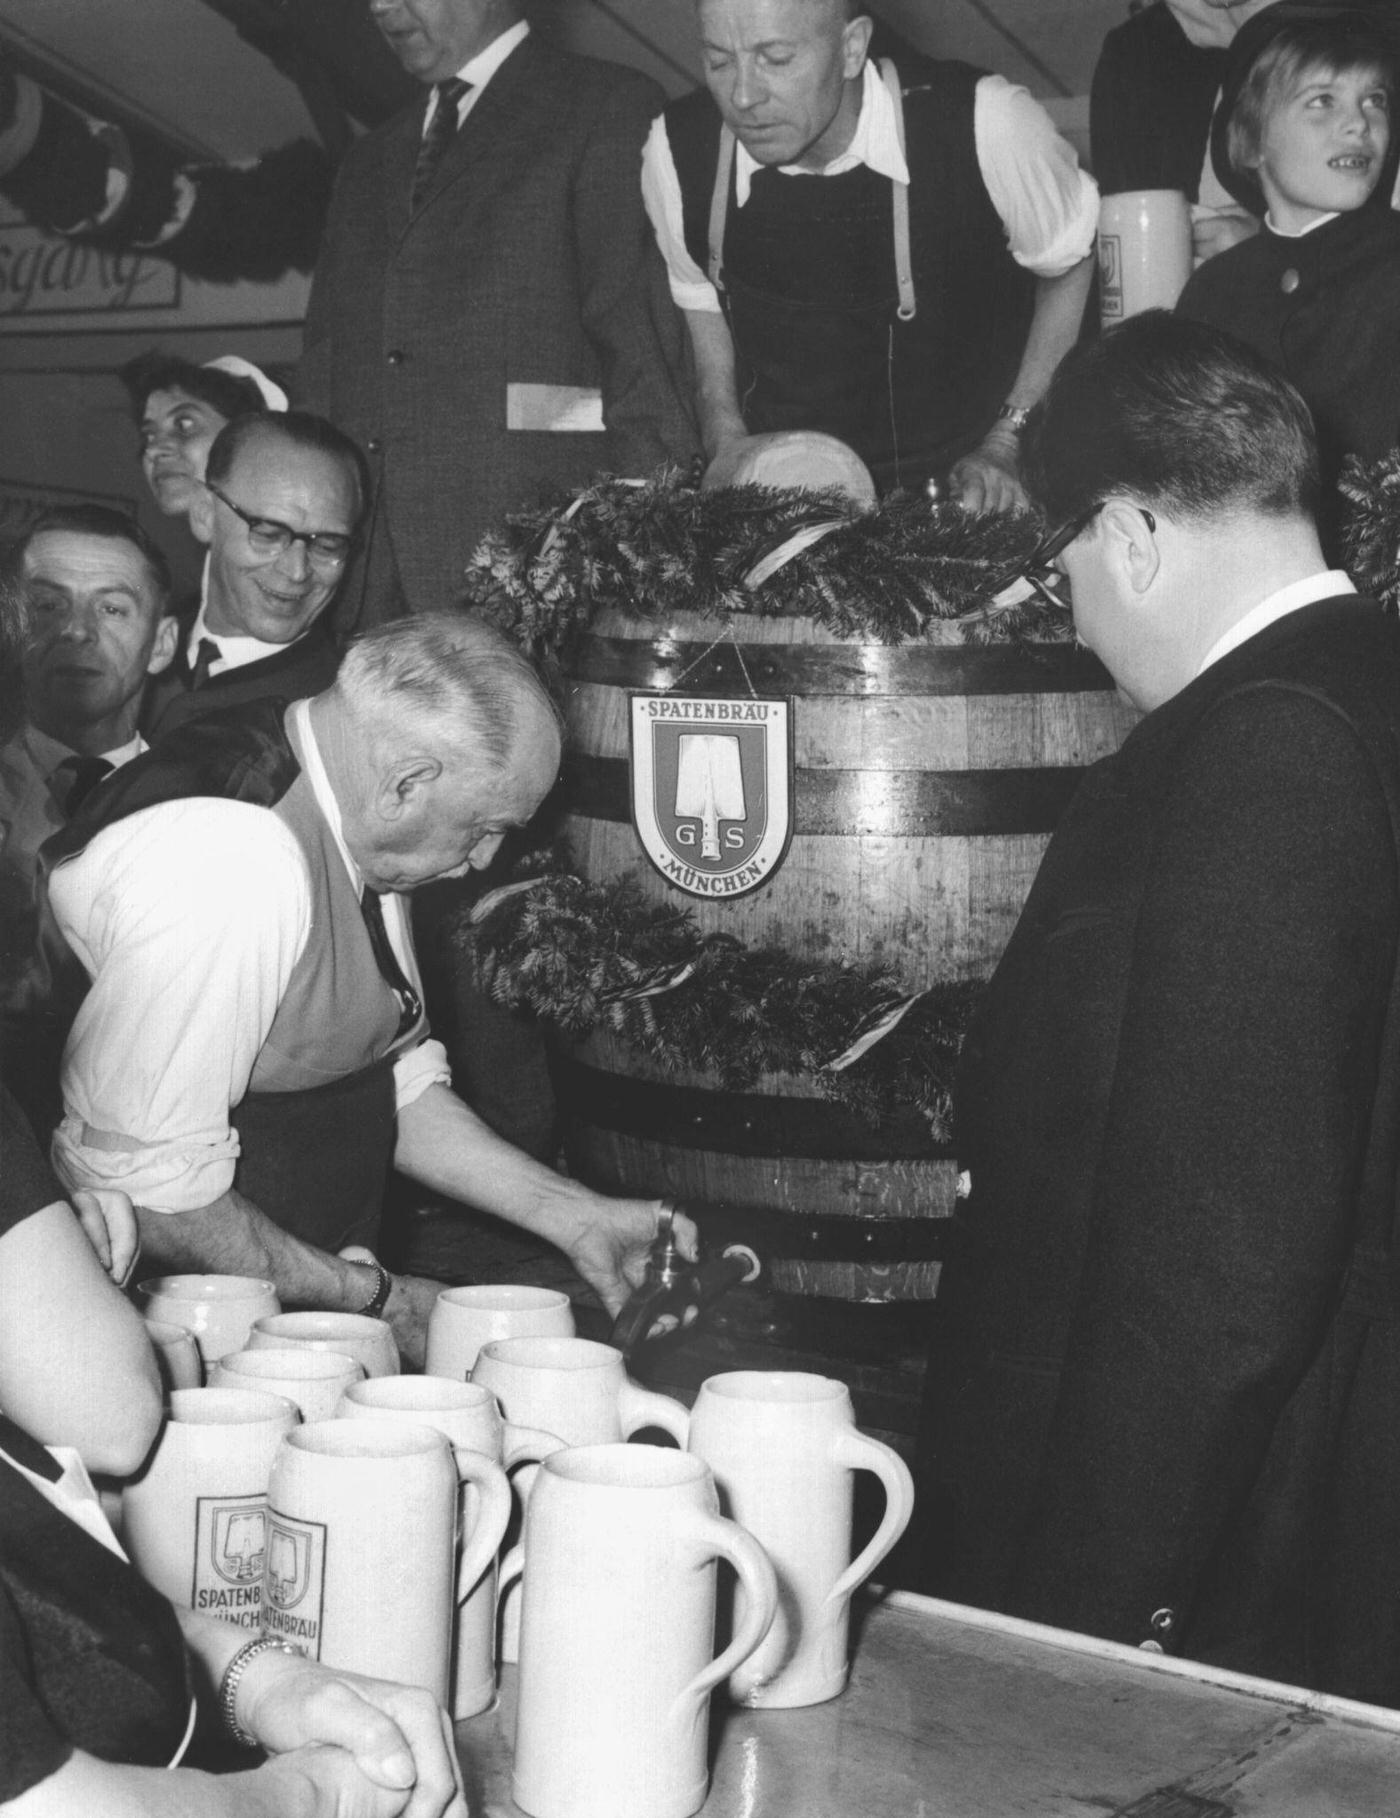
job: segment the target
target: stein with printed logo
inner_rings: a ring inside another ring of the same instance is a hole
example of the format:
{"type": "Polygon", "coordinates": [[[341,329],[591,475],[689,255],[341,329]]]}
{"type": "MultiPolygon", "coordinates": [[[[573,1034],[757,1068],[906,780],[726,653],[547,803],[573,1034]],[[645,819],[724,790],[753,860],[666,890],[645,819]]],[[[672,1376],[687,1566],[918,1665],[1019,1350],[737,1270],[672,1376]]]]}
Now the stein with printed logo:
{"type": "Polygon", "coordinates": [[[268,1489],[268,1538],[263,1585],[264,1633],[288,1641],[328,1666],[425,1687],[444,1705],[449,1698],[449,1662],[455,1612],[494,1561],[509,1513],[509,1492],[499,1466],[481,1454],[455,1450],[444,1434],[431,1427],[394,1421],[331,1419],[289,1431],[274,1461],[268,1489]],[[459,1479],[474,1481],[483,1493],[482,1513],[459,1552],[459,1479]]]}
{"type": "Polygon", "coordinates": [[[127,1551],[140,1574],[174,1603],[255,1630],[260,1624],[266,1494],[270,1470],[280,1441],[300,1420],[298,1409],[288,1399],[260,1391],[192,1387],[171,1392],[169,1416],[144,1471],[123,1487],[122,1530],[127,1551]]]}

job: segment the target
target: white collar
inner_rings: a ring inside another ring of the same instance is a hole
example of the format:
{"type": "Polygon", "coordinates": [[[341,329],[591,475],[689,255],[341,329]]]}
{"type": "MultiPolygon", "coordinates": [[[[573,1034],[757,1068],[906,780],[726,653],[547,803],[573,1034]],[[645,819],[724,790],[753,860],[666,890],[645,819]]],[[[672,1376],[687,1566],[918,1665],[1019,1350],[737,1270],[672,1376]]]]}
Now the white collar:
{"type": "MultiPolygon", "coordinates": [[[[907,163],[900,147],[894,101],[874,62],[868,60],[864,68],[861,110],[849,148],[817,173],[796,165],[778,166],[782,175],[837,177],[863,164],[877,174],[908,186],[910,179],[907,163]]],[[[736,201],[739,208],[747,204],[754,175],[763,168],[739,142],[736,148],[736,201]]]]}
{"type": "Polygon", "coordinates": [[[1348,575],[1341,571],[1325,571],[1294,582],[1274,592],[1245,614],[1208,650],[1197,671],[1198,675],[1276,621],[1318,601],[1357,591],[1348,575]]]}
{"type": "Polygon", "coordinates": [[[1334,220],[1338,219],[1340,211],[1334,211],[1319,216],[1297,231],[1290,231],[1279,226],[1270,215],[1266,213],[1265,224],[1271,234],[1279,238],[1297,240],[1305,237],[1334,220]]]}
{"type": "Polygon", "coordinates": [[[288,712],[288,726],[294,729],[303,771],[317,806],[326,822],[357,893],[363,890],[364,880],[344,840],[341,810],[328,776],[315,734],[311,714],[311,699],[303,698],[292,703],[288,712]]]}
{"type": "Polygon", "coordinates": [[[485,85],[519,44],[525,40],[530,31],[529,20],[520,20],[473,57],[456,72],[458,78],[477,88],[485,85]]]}
{"type": "MultiPolygon", "coordinates": [[[[50,776],[67,760],[79,755],[72,748],[31,724],[25,728],[23,736],[37,768],[46,776],[50,776]]],[[[97,755],[116,768],[128,762],[148,747],[138,732],[129,740],[117,747],[97,755]]]]}

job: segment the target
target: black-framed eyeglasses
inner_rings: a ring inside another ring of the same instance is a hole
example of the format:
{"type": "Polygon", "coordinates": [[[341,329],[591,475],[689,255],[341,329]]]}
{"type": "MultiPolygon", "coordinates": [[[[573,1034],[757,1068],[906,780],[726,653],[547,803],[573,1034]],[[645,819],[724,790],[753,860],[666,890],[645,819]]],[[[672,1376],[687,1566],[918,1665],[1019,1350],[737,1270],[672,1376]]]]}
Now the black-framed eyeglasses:
{"type": "MultiPolygon", "coordinates": [[[[1067,520],[1045,535],[1033,549],[1021,568],[1019,578],[1027,579],[1035,589],[1060,607],[1064,604],[1052,596],[1039,578],[1058,556],[1090,526],[1104,509],[1108,501],[1100,500],[1067,520]]],[[[1149,509],[1139,505],[1138,509],[1150,532],[1156,534],[1156,518],[1149,509]]]]}
{"type": "Polygon", "coordinates": [[[233,501],[216,486],[205,481],[205,488],[237,516],[247,528],[249,545],[256,554],[270,558],[281,557],[295,542],[304,545],[310,565],[325,572],[337,572],[343,567],[351,552],[354,540],[350,535],[330,532],[302,532],[276,519],[251,514],[233,501]]]}

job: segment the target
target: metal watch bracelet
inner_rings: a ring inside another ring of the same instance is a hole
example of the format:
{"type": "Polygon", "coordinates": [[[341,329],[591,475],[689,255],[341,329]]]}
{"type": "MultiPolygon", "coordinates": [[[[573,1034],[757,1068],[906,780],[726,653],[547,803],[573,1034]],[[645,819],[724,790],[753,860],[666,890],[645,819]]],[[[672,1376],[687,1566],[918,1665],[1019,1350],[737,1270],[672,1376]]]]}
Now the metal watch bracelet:
{"type": "Polygon", "coordinates": [[[229,1662],[222,1679],[218,1700],[218,1710],[227,1731],[240,1746],[251,1749],[260,1745],[240,1724],[236,1715],[236,1698],[243,1677],[248,1667],[255,1658],[268,1651],[279,1651],[286,1654],[299,1655],[303,1651],[288,1642],[274,1637],[255,1637],[238,1649],[229,1662]]]}
{"type": "Polygon", "coordinates": [[[368,1257],[364,1260],[366,1265],[372,1267],[376,1273],[376,1283],[374,1291],[369,1300],[355,1311],[363,1315],[376,1318],[382,1317],[393,1289],[393,1277],[376,1258],[368,1257]]]}

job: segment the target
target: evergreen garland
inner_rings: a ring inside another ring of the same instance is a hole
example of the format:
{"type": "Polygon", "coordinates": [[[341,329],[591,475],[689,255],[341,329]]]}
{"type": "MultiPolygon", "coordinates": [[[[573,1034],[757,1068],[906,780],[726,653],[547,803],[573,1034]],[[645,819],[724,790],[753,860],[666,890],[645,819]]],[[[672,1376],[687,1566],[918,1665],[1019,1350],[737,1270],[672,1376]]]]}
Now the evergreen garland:
{"type": "Polygon", "coordinates": [[[556,868],[488,893],[453,936],[495,1002],[529,1011],[575,1040],[598,1028],[612,1032],[670,1072],[704,1068],[730,1090],[748,1090],[765,1072],[808,1075],[824,1093],[877,1126],[894,1112],[917,1109],[939,1141],[949,1140],[952,1079],[964,1031],[981,986],[943,983],[911,999],[887,967],[801,959],[775,949],[749,949],[729,935],[702,936],[689,909],[648,905],[632,881],[601,887],[556,868]],[[852,1058],[863,1037],[870,1044],[852,1058]]]}
{"type": "Polygon", "coordinates": [[[1390,612],[1400,612],[1400,447],[1368,464],[1353,455],[1347,461],[1338,486],[1349,506],[1343,528],[1346,567],[1360,590],[1379,600],[1390,612]]]}
{"type": "Polygon", "coordinates": [[[466,574],[467,603],[517,639],[536,660],[553,661],[601,609],[612,607],[641,618],[660,619],[679,611],[707,616],[799,616],[814,619],[837,635],[896,645],[924,636],[933,620],[961,620],[971,641],[1062,641],[1072,636],[1068,611],[1044,589],[1021,588],[1021,598],[997,601],[1035,546],[1040,526],[1035,515],[971,515],[956,504],[933,505],[924,497],[897,493],[870,512],[859,508],[837,490],[805,491],[747,485],[701,492],[670,471],[647,483],[606,478],[573,498],[512,515],[477,548],[466,574]],[[760,580],[750,577],[800,532],[811,538],[760,580]]]}

